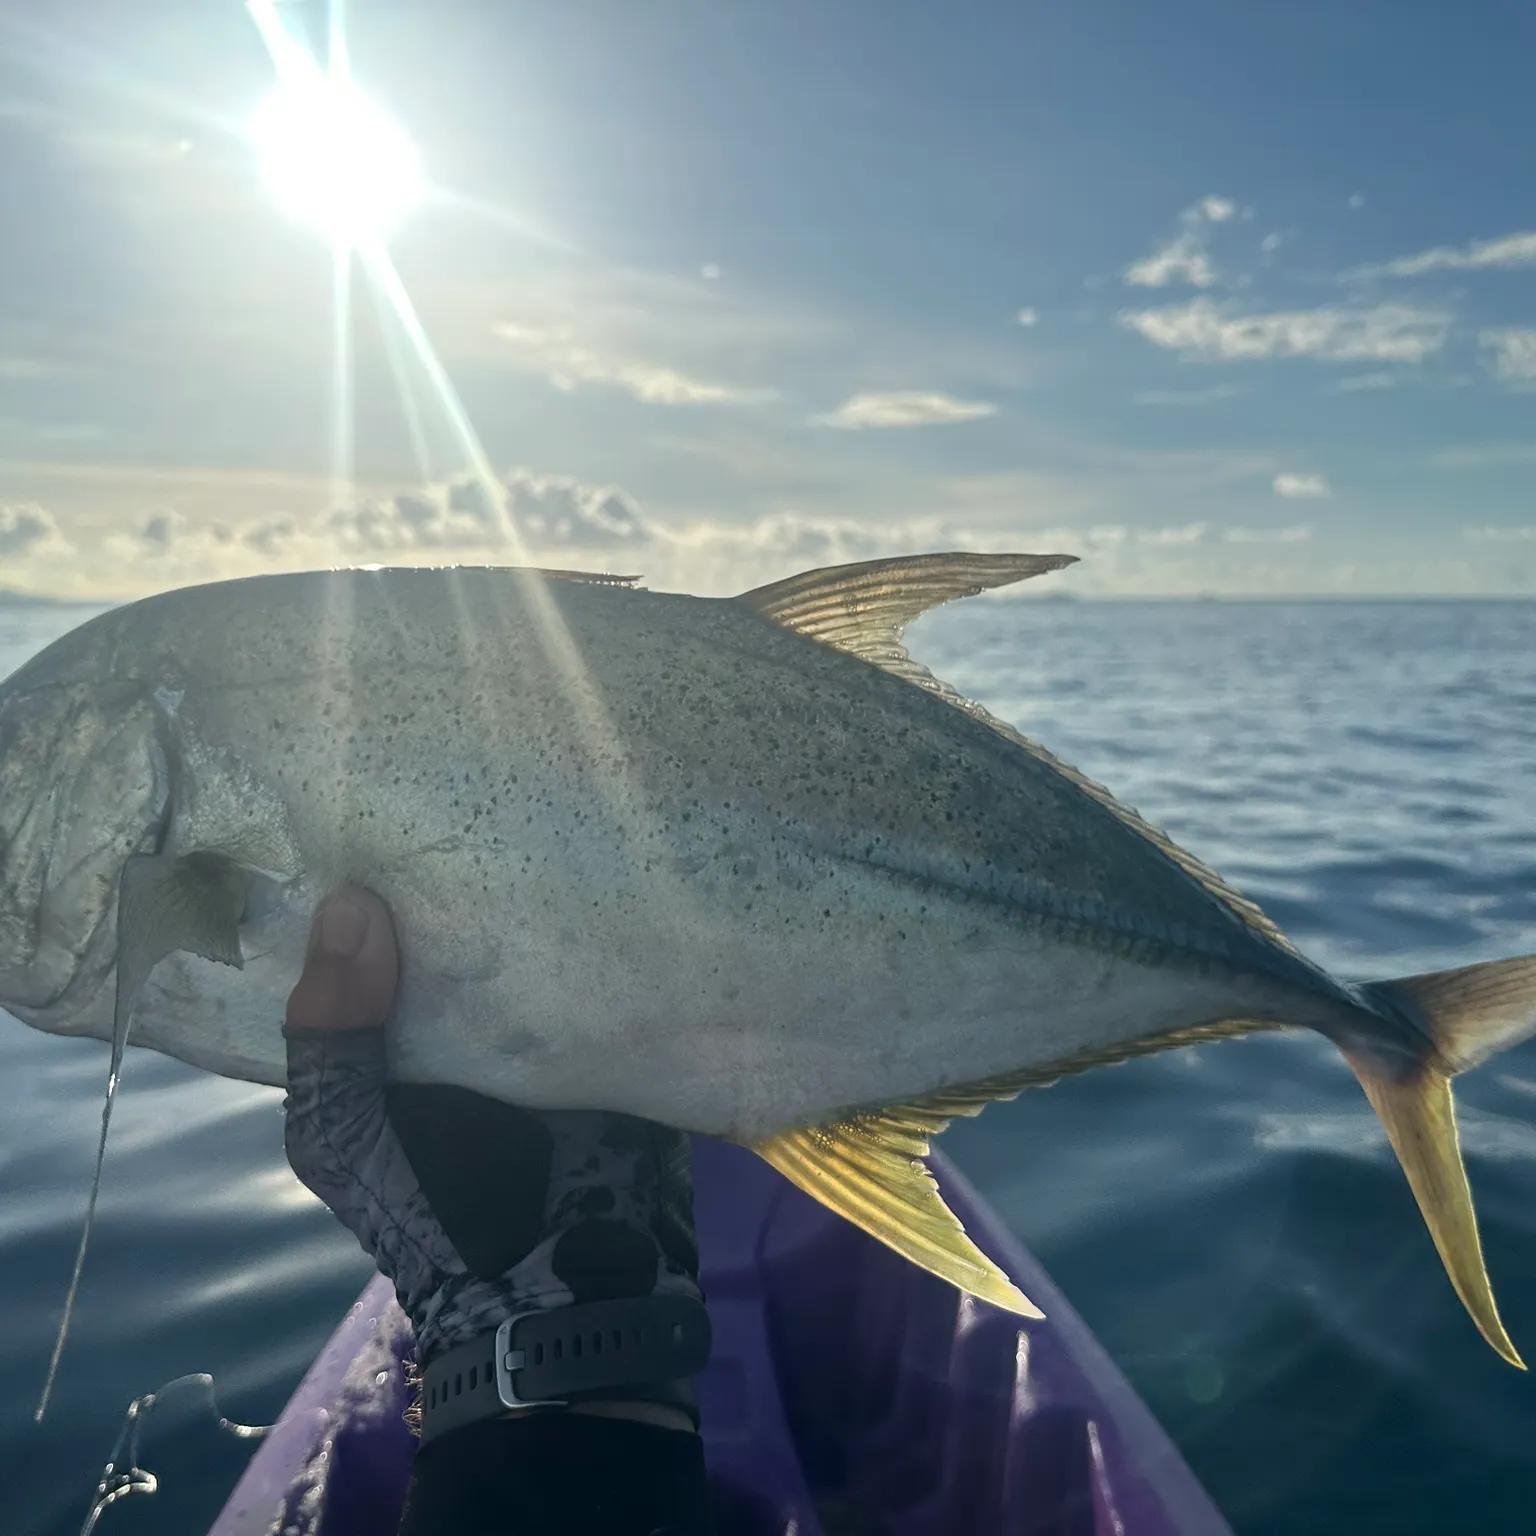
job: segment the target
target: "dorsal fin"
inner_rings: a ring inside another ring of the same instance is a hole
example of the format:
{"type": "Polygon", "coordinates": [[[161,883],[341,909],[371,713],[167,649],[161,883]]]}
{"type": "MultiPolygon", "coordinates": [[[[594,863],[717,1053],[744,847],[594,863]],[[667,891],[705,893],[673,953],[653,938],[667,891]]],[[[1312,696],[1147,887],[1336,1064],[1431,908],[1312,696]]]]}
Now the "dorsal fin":
{"type": "Polygon", "coordinates": [[[539,576],[545,579],[613,586],[634,587],[642,578],[637,574],[592,573],[572,570],[529,567],[515,567],[520,573],[539,576]]]}
{"type": "Polygon", "coordinates": [[[952,598],[974,594],[1074,563],[1076,557],[1060,555],[997,555],[954,553],[875,561],[811,571],[745,593],[738,599],[769,619],[847,651],[948,701],[1034,756],[1075,785],[1157,849],[1256,934],[1294,958],[1305,959],[1262,909],[1106,789],[964,696],[910,657],[901,642],[902,627],[921,613],[952,598]]]}
{"type": "Polygon", "coordinates": [[[484,572],[491,571],[519,576],[537,577],[543,580],[631,588],[635,587],[643,578],[637,574],[615,574],[519,565],[455,565],[441,568],[449,572],[484,572]]]}
{"type": "Polygon", "coordinates": [[[971,596],[1075,563],[1077,556],[953,552],[875,560],[813,570],[743,593],[738,600],[772,621],[853,654],[877,666],[921,683],[914,670],[931,679],[931,674],[912,661],[900,640],[904,626],[928,610],[956,598],[971,596]]]}

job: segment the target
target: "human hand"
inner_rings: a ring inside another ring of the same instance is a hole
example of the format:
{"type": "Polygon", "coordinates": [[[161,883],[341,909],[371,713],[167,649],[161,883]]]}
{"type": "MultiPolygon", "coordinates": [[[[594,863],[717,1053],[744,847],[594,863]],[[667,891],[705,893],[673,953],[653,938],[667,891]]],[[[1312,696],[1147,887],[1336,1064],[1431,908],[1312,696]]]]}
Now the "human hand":
{"type": "Polygon", "coordinates": [[[345,1030],[382,1027],[392,1006],[399,975],[399,956],[392,918],[385,904],[371,891],[350,887],[335,893],[317,909],[303,972],[288,1001],[284,1030],[345,1030]]]}
{"type": "Polygon", "coordinates": [[[489,1339],[508,1320],[540,1313],[527,1333],[530,1359],[542,1334],[574,1326],[573,1338],[635,1324],[671,1341],[665,1348],[631,1349],[629,1360],[667,1366],[663,1377],[613,1384],[614,1354],[599,1362],[588,1352],[582,1370],[609,1385],[559,1392],[573,1406],[692,1429],[696,1415],[691,1379],[708,1351],[708,1327],[699,1300],[688,1137],[631,1117],[586,1111],[529,1112],[453,1086],[386,1084],[384,1030],[399,978],[399,954],[390,913],[373,893],[349,887],[321,903],[302,975],[289,1000],[285,1025],[289,1062],[286,1145],[295,1174],[345,1223],[392,1281],[416,1332],[419,1361],[427,1369],[427,1431],[432,1429],[433,1372],[490,1357],[489,1339]]]}

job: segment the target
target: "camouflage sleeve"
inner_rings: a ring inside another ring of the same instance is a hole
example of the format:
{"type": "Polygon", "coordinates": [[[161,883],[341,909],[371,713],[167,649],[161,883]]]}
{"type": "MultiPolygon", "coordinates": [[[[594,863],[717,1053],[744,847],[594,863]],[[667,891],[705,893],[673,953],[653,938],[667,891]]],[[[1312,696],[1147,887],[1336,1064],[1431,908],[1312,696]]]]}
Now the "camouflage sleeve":
{"type": "Polygon", "coordinates": [[[352,1030],[293,1030],[287,1032],[288,1078],[285,1142],[288,1159],[297,1177],[332,1210],[395,1285],[402,1307],[414,1316],[448,1275],[463,1271],[463,1264],[433,1214],[386,1115],[383,1029],[352,1030]]]}
{"type": "Polygon", "coordinates": [[[462,1253],[487,1250],[486,1233],[510,1228],[517,1234],[498,1256],[496,1273],[469,1265],[444,1279],[432,1305],[415,1320],[423,1359],[487,1331],[517,1312],[655,1292],[698,1295],[689,1140],[685,1135],[618,1114],[576,1111],[528,1111],[493,1105],[509,1140],[519,1118],[540,1126],[550,1150],[536,1173],[539,1186],[532,1222],[508,1222],[511,1211],[523,1204],[516,1170],[500,1179],[472,1140],[453,1143],[453,1154],[468,1166],[422,1162],[429,1188],[474,1185],[478,1209],[447,1221],[462,1253]]]}
{"type": "Polygon", "coordinates": [[[415,1329],[420,1360],[490,1330],[517,1311],[662,1290],[698,1295],[688,1137],[613,1113],[525,1111],[458,1090],[386,1088],[383,1030],[288,1031],[287,1153],[297,1177],[339,1216],[390,1279],[415,1329]],[[432,1190],[443,1216],[437,1216],[422,1183],[432,1190]]]}

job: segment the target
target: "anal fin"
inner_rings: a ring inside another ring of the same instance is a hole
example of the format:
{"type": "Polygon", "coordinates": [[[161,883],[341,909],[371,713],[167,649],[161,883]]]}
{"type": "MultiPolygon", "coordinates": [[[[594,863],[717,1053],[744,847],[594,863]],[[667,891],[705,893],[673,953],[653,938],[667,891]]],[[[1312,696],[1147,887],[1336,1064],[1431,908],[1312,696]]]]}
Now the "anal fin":
{"type": "Polygon", "coordinates": [[[922,1160],[929,1150],[929,1138],[948,1122],[916,1105],[852,1116],[826,1125],[784,1132],[754,1146],[753,1150],[800,1189],[912,1262],[970,1294],[1006,1310],[1034,1319],[1044,1315],[967,1236],[962,1225],[944,1202],[933,1177],[922,1160]]]}
{"type": "Polygon", "coordinates": [[[961,1223],[946,1206],[925,1163],[931,1140],[957,1118],[979,1115],[986,1106],[1082,1072],[1155,1053],[1274,1029],[1271,1022],[1230,1019],[1128,1041],[966,1084],[951,1085],[914,1100],[880,1110],[847,1114],[824,1125],[782,1132],[751,1148],[803,1191],[912,1262],[970,1294],[1021,1315],[1038,1318],[1044,1315],[967,1236],[961,1223]]]}

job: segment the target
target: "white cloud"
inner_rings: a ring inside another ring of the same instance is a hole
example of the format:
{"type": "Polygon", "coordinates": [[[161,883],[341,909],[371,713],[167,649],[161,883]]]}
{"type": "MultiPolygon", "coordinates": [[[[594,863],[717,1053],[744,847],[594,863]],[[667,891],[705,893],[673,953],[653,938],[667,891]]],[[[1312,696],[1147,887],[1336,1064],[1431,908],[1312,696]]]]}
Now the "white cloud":
{"type": "Polygon", "coordinates": [[[1278,232],[1271,232],[1263,237],[1260,244],[1260,249],[1263,254],[1270,255],[1281,246],[1283,236],[1278,232]]]}
{"type": "Polygon", "coordinates": [[[1488,240],[1474,242],[1464,247],[1441,246],[1379,264],[1360,268],[1345,275],[1354,278],[1377,277],[1414,277],[1438,271],[1536,267],[1536,231],[1524,231],[1488,240]]]}
{"type": "Polygon", "coordinates": [[[1129,286],[1163,287],[1179,281],[1202,289],[1214,285],[1217,280],[1217,272],[1198,235],[1186,231],[1152,254],[1134,263],[1124,271],[1123,280],[1129,286]]]}
{"type": "Polygon", "coordinates": [[[1235,526],[1224,529],[1222,537],[1229,543],[1263,545],[1287,545],[1308,542],[1313,536],[1313,527],[1309,524],[1269,528],[1235,526]]]}
{"type": "Polygon", "coordinates": [[[1026,328],[1036,326],[1039,318],[1037,310],[1031,307],[1025,307],[1018,310],[1016,316],[1016,324],[1026,328]]]}
{"type": "MultiPolygon", "coordinates": [[[[0,517],[0,528],[22,528],[44,556],[0,560],[0,582],[26,590],[99,600],[225,577],[378,560],[399,564],[500,561],[640,574],[651,589],[730,594],[816,565],[945,548],[1058,552],[1082,556],[1082,565],[1018,589],[1027,598],[1057,590],[1085,596],[1298,595],[1327,592],[1518,592],[1536,580],[1536,528],[1449,529],[1438,541],[1397,557],[1333,529],[1322,549],[1311,526],[1231,526],[1205,518],[1138,524],[1116,521],[1110,508],[1125,505],[1132,481],[1113,494],[1073,499],[1070,478],[1026,496],[1000,476],[969,501],[948,493],[949,480],[925,482],[908,501],[835,512],[784,506],[747,520],[641,514],[626,497],[605,502],[603,488],[570,479],[514,470],[506,479],[543,519],[544,533],[520,551],[492,540],[482,514],[489,499],[450,485],[390,492],[381,487],[346,520],[328,517],[323,502],[305,504],[297,482],[228,480],[227,487],[283,498],[300,511],[260,511],[259,500],[241,505],[238,519],[227,516],[228,497],[197,511],[188,491],[185,511],[168,505],[110,535],[99,531],[123,516],[93,496],[70,510],[27,507],[28,517],[0,517]],[[444,547],[445,529],[477,542],[444,547]]],[[[1184,484],[1181,470],[1166,485],[1184,484]]]]}
{"type": "Polygon", "coordinates": [[[1310,357],[1333,361],[1370,360],[1416,362],[1445,346],[1451,319],[1442,313],[1399,304],[1385,304],[1365,309],[1331,307],[1264,314],[1244,314],[1202,296],[1184,305],[1120,313],[1120,322],[1153,344],[1197,359],[1254,360],[1281,357],[1310,357]]]}
{"type": "Polygon", "coordinates": [[[1135,403],[1142,405],[1165,406],[1196,405],[1210,403],[1234,397],[1242,393],[1241,386],[1228,382],[1207,387],[1182,390],[1153,390],[1141,392],[1135,396],[1135,403]]]}
{"type": "Polygon", "coordinates": [[[1188,546],[1203,542],[1210,526],[1204,522],[1195,522],[1186,525],[1146,530],[1142,531],[1139,536],[1141,542],[1157,546],[1188,546]]]}
{"type": "Polygon", "coordinates": [[[1285,499],[1318,499],[1328,497],[1331,493],[1329,483],[1323,475],[1299,473],[1280,473],[1273,479],[1273,488],[1276,494],[1285,499]]]}
{"type": "Polygon", "coordinates": [[[1482,331],[1479,338],[1483,346],[1494,350],[1494,372],[1502,380],[1522,384],[1536,381],[1536,328],[1502,328],[1482,331]]]}
{"type": "Polygon", "coordinates": [[[279,555],[300,535],[297,520],[287,513],[274,513],[236,522],[194,522],[177,509],[171,508],[150,515],[130,529],[119,529],[106,537],[103,550],[111,561],[126,569],[136,569],[142,578],[156,583],[188,577],[245,574],[257,557],[266,560],[279,555]]]}
{"type": "MultiPolygon", "coordinates": [[[[1084,563],[1049,584],[1070,591],[1155,590],[1169,563],[1196,556],[1211,530],[1205,522],[1142,528],[1106,522],[1020,528],[1007,524],[988,529],[965,520],[928,516],[875,520],[833,517],[784,510],[739,525],[708,520],[657,529],[657,539],[645,555],[647,575],[692,591],[736,591],[811,567],[945,548],[1077,554],[1084,563]]],[[[1036,580],[1018,590],[1036,596],[1049,587],[1036,580]]]]}
{"type": "Polygon", "coordinates": [[[145,552],[153,556],[163,555],[169,552],[173,544],[182,536],[184,529],[184,519],[176,512],[167,512],[153,515],[143,523],[137,534],[138,543],[145,552]]]}
{"type": "Polygon", "coordinates": [[[631,359],[580,341],[571,329],[561,326],[541,327],[502,321],[494,329],[495,336],[507,343],[515,355],[561,390],[570,391],[588,383],[620,388],[646,404],[691,405],[739,402],[750,397],[748,393],[724,384],[693,377],[673,367],[631,359]]]}
{"type": "Polygon", "coordinates": [[[1123,282],[1128,286],[1163,287],[1180,282],[1200,288],[1212,287],[1218,280],[1218,273],[1204,245],[1204,230],[1207,225],[1227,222],[1236,215],[1237,209],[1232,200],[1209,194],[1179,214],[1180,232],[1156,251],[1129,266],[1123,274],[1123,282]]]}
{"type": "Polygon", "coordinates": [[[528,563],[597,569],[632,568],[636,550],[649,546],[654,532],[632,499],[620,489],[516,467],[503,476],[493,497],[471,479],[362,496],[346,506],[295,512],[276,509],[242,516],[190,515],[172,505],[79,544],[64,562],[56,551],[68,551],[42,509],[0,509],[0,561],[10,575],[6,531],[12,529],[14,546],[29,542],[47,551],[48,559],[34,559],[26,576],[29,589],[67,590],[79,596],[132,595],[169,586],[272,571],[377,561],[407,564],[449,561],[528,563]]]}
{"type": "Polygon", "coordinates": [[[635,502],[623,490],[612,486],[588,486],[568,476],[538,475],[519,469],[506,476],[507,507],[519,532],[535,545],[585,546],[638,545],[650,539],[650,531],[635,502]]]}
{"type": "Polygon", "coordinates": [[[814,424],[853,430],[871,428],[907,428],[965,422],[993,416],[998,408],[994,403],[961,399],[941,392],[896,391],[860,393],[847,399],[832,412],[813,419],[814,424]]]}
{"type": "Polygon", "coordinates": [[[35,503],[0,504],[0,561],[10,562],[23,557],[33,556],[47,549],[67,549],[53,516],[35,503]]]}
{"type": "Polygon", "coordinates": [[[298,537],[299,525],[296,518],[286,513],[278,513],[269,517],[259,518],[245,525],[240,535],[245,546],[268,558],[278,555],[298,537]]]}
{"type": "Polygon", "coordinates": [[[509,471],[499,484],[500,506],[493,505],[478,480],[460,479],[441,486],[399,493],[392,498],[370,499],[330,512],[324,523],[328,533],[345,553],[374,555],[422,550],[496,550],[505,558],[515,538],[531,551],[576,548],[599,550],[643,544],[651,533],[634,500],[617,487],[588,485],[570,476],[541,474],[520,468],[509,471]]]}
{"type": "Polygon", "coordinates": [[[1357,211],[1365,205],[1366,200],[1364,196],[1358,192],[1351,195],[1347,201],[1347,205],[1349,209],[1357,211]]]}
{"type": "Polygon", "coordinates": [[[692,378],[673,369],[635,364],[618,366],[603,382],[611,382],[627,390],[642,402],[678,405],[734,402],[745,398],[744,394],[728,386],[692,378]]]}
{"type": "Polygon", "coordinates": [[[332,510],[322,522],[324,533],[342,553],[350,557],[372,559],[388,555],[408,555],[415,551],[440,550],[468,551],[499,549],[505,554],[505,534],[479,512],[453,508],[444,492],[410,492],[378,500],[366,499],[332,510]]]}

